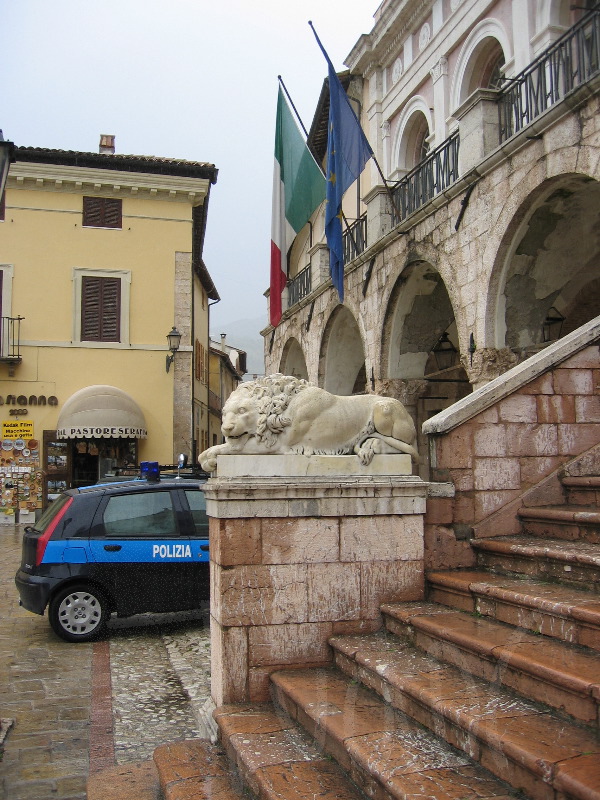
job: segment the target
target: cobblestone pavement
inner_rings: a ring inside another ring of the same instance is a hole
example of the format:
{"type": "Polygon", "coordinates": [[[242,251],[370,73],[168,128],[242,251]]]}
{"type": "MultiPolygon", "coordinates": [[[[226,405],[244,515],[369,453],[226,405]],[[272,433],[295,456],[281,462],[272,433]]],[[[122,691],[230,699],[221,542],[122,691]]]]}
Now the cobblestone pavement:
{"type": "Polygon", "coordinates": [[[71,645],[54,636],[46,619],[20,609],[13,578],[20,560],[21,530],[14,526],[0,526],[0,719],[9,721],[0,728],[4,751],[0,767],[0,797],[4,800],[83,800],[89,769],[150,758],[157,744],[206,734],[204,707],[210,694],[210,637],[205,615],[199,612],[159,616],[144,615],[130,620],[113,620],[105,643],[71,645]],[[96,684],[92,692],[92,675],[96,684]]]}

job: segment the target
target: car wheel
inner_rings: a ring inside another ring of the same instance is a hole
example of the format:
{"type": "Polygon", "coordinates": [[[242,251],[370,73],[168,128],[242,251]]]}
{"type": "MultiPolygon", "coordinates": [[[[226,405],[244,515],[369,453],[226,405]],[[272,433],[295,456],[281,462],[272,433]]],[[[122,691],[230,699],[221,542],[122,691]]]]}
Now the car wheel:
{"type": "Polygon", "coordinates": [[[52,600],[49,607],[49,621],[52,628],[57,635],[68,642],[84,642],[96,639],[102,634],[106,627],[109,611],[106,599],[102,593],[96,589],[80,585],[74,585],[60,591],[52,600]]]}

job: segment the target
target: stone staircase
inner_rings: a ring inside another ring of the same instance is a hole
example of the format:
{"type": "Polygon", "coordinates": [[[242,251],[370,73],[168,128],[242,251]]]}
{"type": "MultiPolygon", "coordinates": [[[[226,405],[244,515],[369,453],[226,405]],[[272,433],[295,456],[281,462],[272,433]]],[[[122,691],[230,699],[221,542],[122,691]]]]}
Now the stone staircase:
{"type": "Polygon", "coordinates": [[[262,800],[337,800],[423,798],[442,800],[525,797],[535,800],[600,800],[600,594],[600,477],[563,478],[566,505],[521,509],[521,535],[473,540],[478,565],[471,569],[429,572],[427,602],[386,604],[381,607],[385,628],[374,634],[333,636],[334,665],[326,668],[284,670],[271,674],[273,703],[224,706],[215,711],[221,745],[196,740],[158,747],[147,774],[148,792],[136,791],[136,798],[229,800],[252,794],[262,800]]]}

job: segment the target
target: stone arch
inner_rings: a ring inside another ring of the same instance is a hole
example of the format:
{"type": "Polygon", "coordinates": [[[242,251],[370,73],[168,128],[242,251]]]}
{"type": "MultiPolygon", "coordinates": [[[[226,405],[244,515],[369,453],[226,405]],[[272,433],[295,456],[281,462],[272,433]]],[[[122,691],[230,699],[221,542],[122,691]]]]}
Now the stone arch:
{"type": "Polygon", "coordinates": [[[403,111],[398,124],[392,152],[394,154],[392,168],[398,174],[404,174],[412,169],[421,160],[418,152],[424,141],[428,139],[433,129],[431,111],[424,98],[417,96],[412,98],[403,111]]]}
{"type": "Polygon", "coordinates": [[[292,376],[308,380],[308,371],[304,354],[301,345],[295,337],[290,337],[286,343],[283,350],[278,371],[283,374],[292,376]]]}
{"type": "MultiPolygon", "coordinates": [[[[384,323],[382,362],[384,376],[389,379],[419,379],[425,376],[431,352],[442,335],[452,327],[454,322],[454,309],[443,279],[438,271],[429,261],[415,260],[406,266],[391,292],[384,323]]],[[[455,346],[459,350],[454,327],[455,346]]]]}
{"type": "Polygon", "coordinates": [[[356,318],[346,306],[338,305],[332,312],[324,329],[319,362],[319,385],[331,393],[339,395],[348,395],[362,393],[367,390],[365,355],[363,340],[356,318]]]}
{"type": "Polygon", "coordinates": [[[596,210],[600,204],[600,183],[586,176],[571,173],[549,179],[523,199],[508,226],[500,243],[490,282],[491,289],[486,317],[489,344],[498,348],[508,347],[521,357],[525,357],[546,344],[544,326],[549,310],[554,309],[565,318],[560,335],[565,335],[596,316],[600,303],[600,231],[596,210]]]}
{"type": "Polygon", "coordinates": [[[473,28],[462,47],[458,59],[451,86],[451,110],[459,107],[476,88],[485,88],[482,79],[492,70],[494,60],[501,50],[505,62],[512,58],[510,40],[505,29],[497,20],[485,19],[473,28]]]}
{"type": "MultiPolygon", "coordinates": [[[[537,34],[549,28],[559,31],[567,30],[570,26],[572,22],[571,17],[571,8],[572,2],[569,0],[538,0],[535,10],[535,29],[537,34]]],[[[577,3],[577,5],[583,5],[583,3],[577,3]]]]}

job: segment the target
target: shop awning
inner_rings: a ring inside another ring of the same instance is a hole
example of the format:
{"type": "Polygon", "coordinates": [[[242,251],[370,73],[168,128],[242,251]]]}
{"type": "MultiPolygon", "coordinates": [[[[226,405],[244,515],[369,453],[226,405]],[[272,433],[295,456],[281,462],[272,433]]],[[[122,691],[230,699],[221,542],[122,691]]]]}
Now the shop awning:
{"type": "Polygon", "coordinates": [[[95,385],[82,389],[75,393],[66,401],[60,414],[57,426],[57,435],[59,439],[78,438],[145,438],[147,433],[144,415],[135,401],[125,392],[113,386],[95,385]]]}

